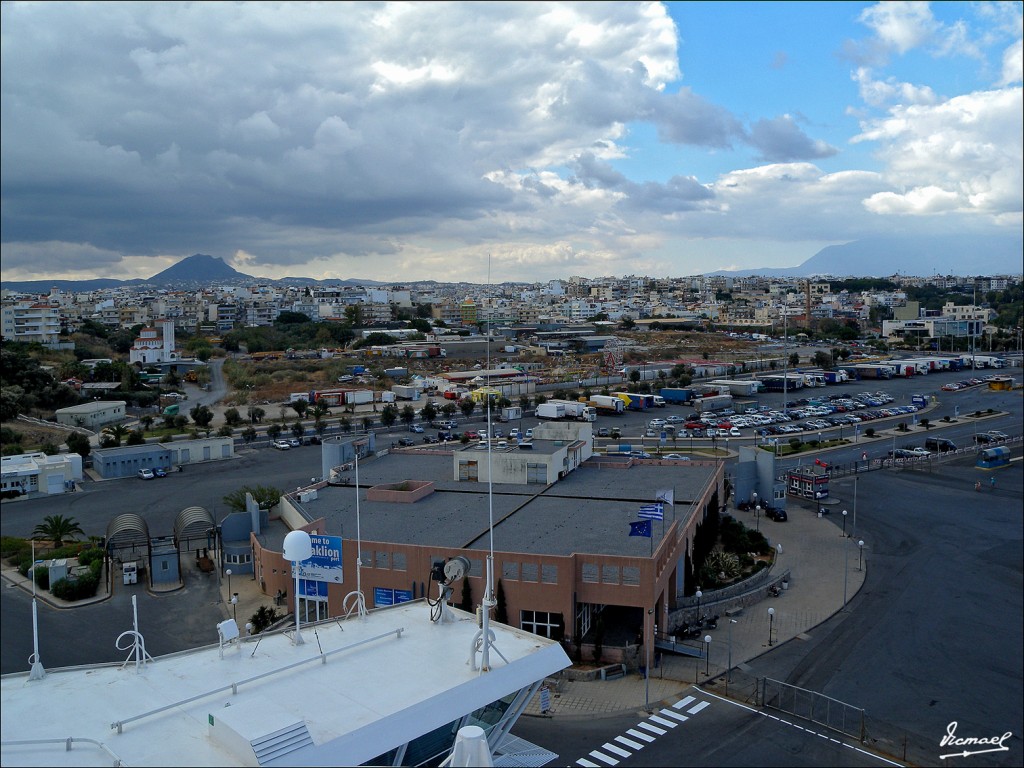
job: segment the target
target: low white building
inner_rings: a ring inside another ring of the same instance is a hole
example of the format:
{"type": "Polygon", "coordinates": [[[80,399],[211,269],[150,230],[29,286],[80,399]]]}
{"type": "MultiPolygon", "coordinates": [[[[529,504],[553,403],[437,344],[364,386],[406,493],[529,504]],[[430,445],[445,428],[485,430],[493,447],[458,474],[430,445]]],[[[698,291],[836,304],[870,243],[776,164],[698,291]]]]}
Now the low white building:
{"type": "Polygon", "coordinates": [[[93,401],[56,410],[55,414],[57,423],[97,431],[106,425],[120,421],[125,418],[126,401],[93,401]]]}
{"type": "Polygon", "coordinates": [[[144,327],[130,349],[129,356],[130,363],[148,364],[173,362],[178,360],[180,356],[175,344],[175,328],[173,320],[163,318],[158,321],[158,327],[144,327]]]}
{"type": "Polygon", "coordinates": [[[82,481],[82,458],[78,453],[60,454],[51,456],[43,453],[27,453],[0,458],[0,491],[6,492],[11,491],[24,495],[32,493],[60,494],[74,489],[76,481],[82,481]]]}

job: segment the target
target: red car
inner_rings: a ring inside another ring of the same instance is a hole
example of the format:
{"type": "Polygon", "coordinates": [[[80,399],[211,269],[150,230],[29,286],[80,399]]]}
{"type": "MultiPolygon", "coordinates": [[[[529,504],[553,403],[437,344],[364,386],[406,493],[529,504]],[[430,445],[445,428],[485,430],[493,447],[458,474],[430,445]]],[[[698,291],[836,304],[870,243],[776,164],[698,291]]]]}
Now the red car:
{"type": "Polygon", "coordinates": [[[478,432],[471,430],[465,432],[465,436],[471,440],[476,440],[480,438],[478,432]]]}

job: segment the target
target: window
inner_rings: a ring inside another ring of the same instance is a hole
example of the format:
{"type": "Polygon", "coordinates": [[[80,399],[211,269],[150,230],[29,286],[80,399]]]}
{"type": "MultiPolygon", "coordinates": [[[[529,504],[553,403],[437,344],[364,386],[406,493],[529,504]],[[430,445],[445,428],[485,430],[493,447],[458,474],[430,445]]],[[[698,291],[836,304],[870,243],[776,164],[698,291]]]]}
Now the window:
{"type": "Polygon", "coordinates": [[[598,583],[598,565],[591,563],[584,563],[582,567],[582,581],[590,583],[598,583]]]}
{"type": "Polygon", "coordinates": [[[522,563],[521,579],[527,582],[538,582],[538,565],[535,563],[522,563]]]}
{"type": "Polygon", "coordinates": [[[613,584],[618,584],[620,580],[619,571],[619,566],[607,565],[602,566],[601,579],[602,583],[613,584]]]}
{"type": "Polygon", "coordinates": [[[392,552],[392,565],[394,570],[405,571],[406,569],[406,554],[403,552],[392,552]]]}
{"type": "Polygon", "coordinates": [[[541,567],[541,582],[549,584],[558,584],[558,569],[557,565],[543,564],[541,567]]]}
{"type": "Polygon", "coordinates": [[[375,565],[374,567],[382,569],[388,569],[389,565],[389,553],[385,551],[375,551],[375,565]]]}
{"type": "Polygon", "coordinates": [[[550,639],[561,640],[564,634],[564,624],[561,613],[552,613],[541,611],[532,611],[522,610],[520,625],[522,629],[550,639]]]}
{"type": "Polygon", "coordinates": [[[633,566],[624,566],[622,569],[622,584],[629,586],[638,586],[640,581],[640,568],[633,566]]]}
{"type": "Polygon", "coordinates": [[[502,578],[510,580],[518,580],[519,576],[519,562],[502,562],[502,578]]]}
{"type": "Polygon", "coordinates": [[[536,483],[547,484],[547,464],[531,463],[527,463],[527,484],[536,483]]]}
{"type": "Polygon", "coordinates": [[[232,553],[225,554],[225,562],[229,564],[246,564],[250,563],[252,559],[251,552],[247,552],[243,554],[230,554],[232,553]]]}

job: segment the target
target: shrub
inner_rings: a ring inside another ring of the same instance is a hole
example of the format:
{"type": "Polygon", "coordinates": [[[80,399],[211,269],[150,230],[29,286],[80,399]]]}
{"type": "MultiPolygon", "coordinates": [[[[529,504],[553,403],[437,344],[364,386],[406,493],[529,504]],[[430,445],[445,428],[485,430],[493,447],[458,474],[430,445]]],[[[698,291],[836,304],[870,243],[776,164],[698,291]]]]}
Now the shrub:
{"type": "Polygon", "coordinates": [[[44,566],[38,566],[32,569],[34,581],[39,589],[44,590],[50,589],[49,578],[49,568],[44,566]]]}
{"type": "Polygon", "coordinates": [[[90,571],[75,578],[64,578],[57,581],[50,590],[55,597],[69,601],[74,601],[94,596],[99,583],[99,575],[90,567],[90,571]]]}
{"type": "Polygon", "coordinates": [[[874,437],[875,433],[875,429],[873,428],[867,428],[865,431],[865,435],[868,437],[874,437]]]}

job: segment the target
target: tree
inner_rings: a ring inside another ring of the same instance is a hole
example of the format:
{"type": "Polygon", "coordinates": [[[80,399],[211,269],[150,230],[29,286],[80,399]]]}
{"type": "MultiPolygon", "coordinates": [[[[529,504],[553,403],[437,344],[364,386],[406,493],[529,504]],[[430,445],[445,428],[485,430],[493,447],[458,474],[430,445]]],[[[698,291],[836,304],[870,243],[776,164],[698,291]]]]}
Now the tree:
{"type": "Polygon", "coordinates": [[[241,432],[241,436],[244,442],[248,444],[255,440],[257,436],[257,432],[254,427],[248,426],[241,432]]]}
{"type": "Polygon", "coordinates": [[[453,401],[447,401],[441,408],[441,412],[446,418],[450,419],[456,413],[457,407],[453,401]]]}
{"type": "Polygon", "coordinates": [[[276,440],[281,433],[282,429],[280,425],[276,423],[270,425],[267,429],[268,437],[272,440],[276,440]]]}
{"type": "Polygon", "coordinates": [[[214,417],[213,411],[207,405],[195,405],[189,412],[189,414],[195,424],[202,429],[209,427],[214,417]]]}
{"type": "Polygon", "coordinates": [[[343,433],[350,433],[352,429],[352,425],[351,420],[347,417],[341,417],[339,420],[339,424],[341,429],[343,433]]]}
{"type": "Polygon", "coordinates": [[[293,435],[296,439],[300,439],[303,437],[305,430],[303,425],[301,421],[297,419],[291,426],[291,431],[293,435]]]}
{"type": "Polygon", "coordinates": [[[638,383],[641,378],[641,374],[639,370],[635,369],[629,373],[629,377],[630,381],[634,384],[638,383]]]}
{"type": "Polygon", "coordinates": [[[140,445],[145,444],[145,438],[142,429],[137,429],[129,432],[126,441],[127,445],[140,445]]]}
{"type": "Polygon", "coordinates": [[[242,422],[241,416],[237,408],[230,408],[225,411],[224,416],[226,426],[233,427],[239,426],[242,422]]]}
{"type": "Polygon", "coordinates": [[[363,427],[364,432],[369,432],[374,422],[373,418],[370,416],[365,416],[361,419],[363,427]]]}
{"type": "Polygon", "coordinates": [[[396,421],[398,416],[398,412],[396,406],[388,402],[382,409],[380,417],[381,424],[390,430],[396,421]]]}
{"type": "Polygon", "coordinates": [[[304,415],[309,405],[308,401],[304,399],[299,399],[290,403],[291,407],[292,407],[301,419],[304,415]]]}
{"type": "Polygon", "coordinates": [[[32,535],[33,539],[42,539],[51,541],[56,549],[63,545],[65,539],[73,540],[78,536],[84,536],[84,532],[74,517],[65,517],[61,515],[51,515],[44,517],[43,522],[35,527],[32,535]]]}
{"type": "Polygon", "coordinates": [[[323,402],[317,401],[307,409],[306,415],[316,421],[322,420],[331,415],[330,407],[323,402]]]}
{"type": "Polygon", "coordinates": [[[248,410],[248,416],[251,423],[261,423],[265,415],[265,410],[257,406],[250,406],[248,410]]]}
{"type": "Polygon", "coordinates": [[[428,401],[423,407],[421,411],[422,419],[430,423],[436,418],[437,412],[436,407],[432,401],[428,401]]]}
{"type": "Polygon", "coordinates": [[[318,436],[322,437],[327,427],[327,422],[321,419],[317,419],[314,423],[314,430],[318,436]]]}
{"type": "Polygon", "coordinates": [[[216,434],[220,437],[232,437],[234,432],[232,427],[226,424],[224,424],[217,430],[216,434]]]}
{"type": "Polygon", "coordinates": [[[124,438],[128,436],[130,429],[126,426],[122,424],[116,424],[112,425],[109,425],[103,429],[103,435],[110,438],[113,446],[120,446],[124,438]]]}
{"type": "Polygon", "coordinates": [[[408,427],[415,419],[415,409],[410,405],[404,405],[399,415],[402,422],[404,424],[408,427]]]}
{"type": "Polygon", "coordinates": [[[459,402],[459,407],[466,418],[470,417],[476,406],[476,402],[471,398],[465,398],[459,402]]]}
{"type": "Polygon", "coordinates": [[[148,414],[143,416],[140,420],[141,425],[145,431],[149,431],[151,429],[154,422],[154,418],[152,414],[148,414]]]}
{"type": "Polygon", "coordinates": [[[223,501],[232,511],[245,511],[246,507],[245,497],[247,493],[251,495],[261,509],[268,509],[278,503],[282,495],[280,490],[271,486],[258,486],[245,486],[224,496],[223,501]]]}
{"type": "Polygon", "coordinates": [[[825,369],[830,369],[833,364],[833,357],[831,353],[819,350],[814,355],[812,361],[815,366],[825,369]]]}
{"type": "Polygon", "coordinates": [[[277,621],[278,617],[276,609],[266,606],[262,606],[250,617],[253,633],[258,634],[266,630],[277,621]]]}
{"type": "Polygon", "coordinates": [[[789,366],[794,367],[798,366],[800,359],[798,353],[794,352],[789,355],[788,362],[789,366]]]}
{"type": "Polygon", "coordinates": [[[69,452],[77,453],[84,458],[89,455],[91,448],[90,442],[87,436],[77,432],[73,432],[66,437],[65,442],[69,452]]]}
{"type": "Polygon", "coordinates": [[[619,325],[620,329],[628,331],[634,329],[636,324],[633,318],[628,315],[626,315],[621,318],[619,325]]]}

